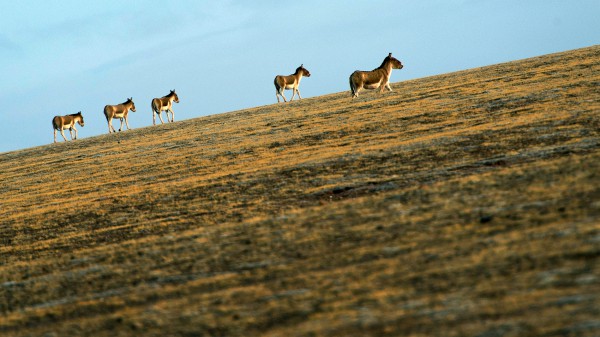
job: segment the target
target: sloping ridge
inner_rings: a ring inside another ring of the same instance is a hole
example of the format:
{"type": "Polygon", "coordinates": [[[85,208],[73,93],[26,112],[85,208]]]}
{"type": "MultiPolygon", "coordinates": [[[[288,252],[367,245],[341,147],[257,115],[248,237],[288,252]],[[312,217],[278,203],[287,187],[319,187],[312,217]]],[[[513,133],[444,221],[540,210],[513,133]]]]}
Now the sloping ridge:
{"type": "Polygon", "coordinates": [[[355,100],[346,92],[229,113],[0,154],[0,335],[20,336],[37,335],[299,335],[437,335],[510,336],[597,335],[600,330],[599,268],[600,238],[600,46],[392,84],[393,93],[364,92],[355,100]]]}

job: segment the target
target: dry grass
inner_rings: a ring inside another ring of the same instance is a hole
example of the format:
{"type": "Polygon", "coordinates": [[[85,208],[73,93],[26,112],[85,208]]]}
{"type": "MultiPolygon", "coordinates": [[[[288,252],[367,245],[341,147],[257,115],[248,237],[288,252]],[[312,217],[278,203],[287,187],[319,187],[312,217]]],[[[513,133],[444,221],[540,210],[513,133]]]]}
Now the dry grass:
{"type": "Polygon", "coordinates": [[[78,335],[111,336],[225,335],[304,336],[339,335],[472,336],[594,336],[600,334],[600,220],[600,46],[394,84],[394,93],[368,93],[353,101],[347,92],[57,144],[1,154],[0,263],[0,333],[9,336],[55,336],[78,335]]]}

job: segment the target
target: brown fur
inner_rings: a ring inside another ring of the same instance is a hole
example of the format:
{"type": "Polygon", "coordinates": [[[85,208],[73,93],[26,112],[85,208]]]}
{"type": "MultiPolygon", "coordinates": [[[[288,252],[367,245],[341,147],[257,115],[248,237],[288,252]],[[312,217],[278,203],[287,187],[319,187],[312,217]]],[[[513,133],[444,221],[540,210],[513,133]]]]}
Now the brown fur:
{"type": "Polygon", "coordinates": [[[135,113],[135,105],[131,97],[126,102],[116,105],[106,105],[104,109],[104,113],[108,123],[109,133],[116,132],[112,124],[112,119],[120,119],[121,123],[119,131],[121,131],[123,126],[123,120],[125,120],[125,123],[128,130],[130,129],[128,122],[128,114],[129,110],[135,113]]]}
{"type": "Polygon", "coordinates": [[[276,89],[276,96],[279,103],[280,101],[279,96],[281,96],[285,102],[287,101],[284,95],[284,90],[292,90],[293,92],[292,96],[289,101],[292,101],[296,93],[298,94],[298,98],[301,99],[300,93],[298,87],[303,76],[310,77],[310,72],[301,65],[301,66],[296,69],[295,73],[287,76],[280,75],[276,76],[274,80],[274,84],[276,89]]]}
{"type": "Polygon", "coordinates": [[[77,113],[64,116],[55,116],[52,121],[54,132],[54,142],[57,142],[56,135],[57,131],[60,131],[61,135],[66,142],[67,140],[64,134],[64,129],[69,129],[71,138],[71,140],[77,139],[78,132],[74,125],[77,123],[83,127],[84,125],[84,120],[81,111],[77,113]],[[75,136],[73,136],[73,131],[75,131],[75,136]]]}
{"type": "Polygon", "coordinates": [[[161,116],[161,111],[165,110],[166,118],[169,123],[169,118],[168,113],[171,112],[171,118],[170,122],[174,122],[174,113],[172,109],[172,101],[179,103],[179,99],[176,93],[174,88],[174,90],[171,90],[169,94],[160,98],[154,98],[151,103],[151,107],[153,112],[153,125],[156,125],[155,121],[156,115],[158,115],[162,125],[164,122],[161,116]]]}
{"type": "Polygon", "coordinates": [[[360,90],[365,89],[375,89],[380,88],[380,92],[383,92],[386,87],[390,91],[393,91],[389,85],[389,80],[391,75],[392,69],[402,69],[403,67],[401,62],[393,57],[391,53],[389,53],[380,66],[372,71],[360,71],[358,70],[352,73],[349,79],[352,96],[352,98],[357,97],[360,90]]]}

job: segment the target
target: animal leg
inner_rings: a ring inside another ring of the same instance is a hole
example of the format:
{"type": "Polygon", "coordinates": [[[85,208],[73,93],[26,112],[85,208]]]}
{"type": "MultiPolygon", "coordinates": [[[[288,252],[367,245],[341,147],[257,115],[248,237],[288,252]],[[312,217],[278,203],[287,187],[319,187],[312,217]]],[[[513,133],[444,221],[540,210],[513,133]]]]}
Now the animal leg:
{"type": "Polygon", "coordinates": [[[78,137],[78,131],[75,127],[74,125],[72,128],[75,132],[75,138],[73,139],[77,139],[78,137]]]}
{"type": "Polygon", "coordinates": [[[296,93],[297,88],[296,90],[296,88],[292,88],[292,96],[289,101],[291,102],[293,100],[296,93]]]}
{"type": "Polygon", "coordinates": [[[105,111],[105,115],[107,122],[108,126],[109,134],[112,132],[111,127],[112,129],[111,120],[112,120],[108,115],[108,113],[107,115],[105,111]]]}
{"type": "Polygon", "coordinates": [[[121,132],[123,127],[123,122],[124,118],[119,118],[120,120],[120,127],[118,131],[121,132]]]}
{"type": "Polygon", "coordinates": [[[167,117],[167,121],[169,119],[168,116],[168,112],[171,112],[171,118],[170,122],[174,122],[174,111],[172,109],[168,109],[166,113],[167,117]]]}
{"type": "Polygon", "coordinates": [[[297,87],[296,91],[299,99],[302,99],[300,95],[300,92],[298,88],[297,87]]]}
{"type": "Polygon", "coordinates": [[[64,140],[64,141],[68,141],[67,140],[64,134],[64,131],[61,127],[60,132],[64,140]]]}
{"type": "Polygon", "coordinates": [[[58,130],[54,129],[54,143],[58,142],[57,141],[56,137],[57,133],[57,131],[58,130]]]}
{"type": "MultiPolygon", "coordinates": [[[[287,100],[285,96],[284,95],[284,89],[285,88],[281,87],[277,89],[276,94],[282,97],[285,103],[286,101],[287,103],[287,100]]],[[[278,98],[278,102],[280,102],[279,100],[279,96],[278,98]]]]}
{"type": "Polygon", "coordinates": [[[130,131],[130,127],[128,123],[128,119],[129,118],[125,117],[125,123],[128,131],[129,129],[130,131]]]}
{"type": "Polygon", "coordinates": [[[159,111],[158,114],[159,118],[161,122],[161,124],[164,124],[164,120],[163,120],[161,115],[161,111],[159,111]]]}
{"type": "Polygon", "coordinates": [[[108,122],[109,133],[114,132],[116,132],[116,130],[112,124],[112,119],[109,119],[108,122]]]}
{"type": "Polygon", "coordinates": [[[70,130],[69,131],[71,140],[74,140],[73,135],[73,127],[72,127],[68,129],[70,130]]]}
{"type": "Polygon", "coordinates": [[[389,82],[388,82],[385,87],[391,92],[393,92],[393,90],[392,90],[390,85],[389,82]]]}
{"type": "Polygon", "coordinates": [[[381,83],[380,81],[380,87],[379,85],[380,91],[380,93],[384,93],[385,90],[388,84],[389,83],[381,83]]]}
{"type": "Polygon", "coordinates": [[[362,86],[356,86],[354,93],[354,96],[352,97],[357,97],[359,96],[359,92],[362,90],[362,86]]]}
{"type": "Polygon", "coordinates": [[[156,125],[156,116],[157,114],[160,118],[160,109],[157,108],[154,102],[154,100],[152,100],[152,106],[151,104],[152,110],[152,125],[156,125]]]}
{"type": "Polygon", "coordinates": [[[359,92],[360,92],[362,88],[361,86],[358,86],[354,89],[352,98],[357,97],[359,96],[359,92]]]}

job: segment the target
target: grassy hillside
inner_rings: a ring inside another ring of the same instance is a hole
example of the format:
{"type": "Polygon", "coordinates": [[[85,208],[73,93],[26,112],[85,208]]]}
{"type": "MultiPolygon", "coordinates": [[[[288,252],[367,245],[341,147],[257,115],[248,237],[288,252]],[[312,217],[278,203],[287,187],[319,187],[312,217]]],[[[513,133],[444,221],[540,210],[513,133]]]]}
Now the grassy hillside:
{"type": "Polygon", "coordinates": [[[346,92],[129,131],[0,154],[0,336],[232,336],[512,336],[600,336],[600,45],[573,51],[393,84],[394,93],[367,92],[352,101],[346,92]]]}

